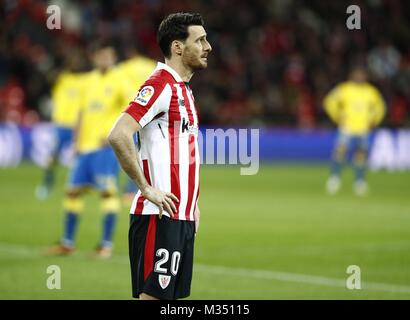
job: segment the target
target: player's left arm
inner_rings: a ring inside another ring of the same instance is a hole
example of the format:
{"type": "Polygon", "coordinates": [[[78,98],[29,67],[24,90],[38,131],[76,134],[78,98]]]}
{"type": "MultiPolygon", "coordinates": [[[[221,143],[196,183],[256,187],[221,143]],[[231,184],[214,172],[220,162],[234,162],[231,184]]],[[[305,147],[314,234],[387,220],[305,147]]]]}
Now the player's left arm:
{"type": "Polygon", "coordinates": [[[151,186],[146,179],[139,160],[140,157],[138,152],[134,145],[133,134],[141,130],[142,126],[128,113],[124,112],[119,117],[113,127],[108,137],[108,140],[115,152],[118,160],[121,166],[134,183],[138,186],[142,193],[142,196],[156,205],[159,209],[159,217],[161,218],[163,210],[166,210],[172,218],[177,210],[174,203],[179,201],[175,195],[169,192],[164,192],[151,186]]]}
{"type": "Polygon", "coordinates": [[[80,132],[82,124],[84,111],[85,107],[85,91],[88,86],[84,85],[87,83],[83,80],[82,80],[84,84],[81,88],[79,93],[77,116],[76,121],[73,128],[73,143],[75,154],[79,153],[78,152],[78,149],[80,132]]]}
{"type": "Polygon", "coordinates": [[[200,211],[199,206],[197,201],[197,203],[194,211],[195,227],[195,235],[198,232],[200,220],[200,211]]]}
{"type": "Polygon", "coordinates": [[[373,120],[372,126],[375,127],[379,125],[382,121],[384,117],[386,112],[386,108],[384,100],[382,96],[379,91],[376,88],[373,93],[373,117],[372,122],[373,120]]]}
{"type": "Polygon", "coordinates": [[[79,111],[78,112],[77,119],[73,129],[73,141],[74,151],[76,155],[78,153],[79,135],[80,130],[82,123],[83,115],[83,111],[81,110],[79,111]]]}

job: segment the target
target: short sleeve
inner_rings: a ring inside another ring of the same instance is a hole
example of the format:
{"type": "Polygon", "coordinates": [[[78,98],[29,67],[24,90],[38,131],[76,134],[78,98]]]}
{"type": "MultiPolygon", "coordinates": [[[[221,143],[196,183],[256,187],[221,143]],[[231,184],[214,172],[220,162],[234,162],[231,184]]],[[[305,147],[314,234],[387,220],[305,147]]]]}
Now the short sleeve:
{"type": "Polygon", "coordinates": [[[166,83],[156,82],[146,82],[140,89],[137,96],[129,105],[125,112],[132,116],[139,124],[143,127],[155,118],[159,113],[168,112],[171,100],[172,92],[170,85],[166,83]]]}

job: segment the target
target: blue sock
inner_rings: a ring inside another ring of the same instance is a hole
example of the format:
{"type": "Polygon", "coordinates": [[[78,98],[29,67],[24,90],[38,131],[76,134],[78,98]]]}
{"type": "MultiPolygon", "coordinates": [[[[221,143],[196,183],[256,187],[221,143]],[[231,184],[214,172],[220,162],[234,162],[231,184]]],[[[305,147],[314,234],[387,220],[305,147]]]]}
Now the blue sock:
{"type": "Polygon", "coordinates": [[[103,220],[103,232],[101,244],[103,246],[112,246],[112,239],[116,222],[117,216],[117,214],[111,212],[104,215],[103,220]]]}
{"type": "Polygon", "coordinates": [[[78,223],[78,214],[77,214],[73,212],[66,212],[65,217],[64,227],[64,231],[63,244],[69,246],[73,246],[74,244],[74,239],[78,223]]]}
{"type": "Polygon", "coordinates": [[[343,165],[342,162],[335,160],[333,160],[331,166],[331,175],[339,177],[341,172],[342,166],[343,165]]]}
{"type": "Polygon", "coordinates": [[[42,185],[48,189],[52,189],[52,188],[54,184],[54,168],[52,167],[48,168],[44,171],[43,182],[42,180],[42,185]]]}
{"type": "Polygon", "coordinates": [[[365,177],[365,166],[359,166],[355,165],[355,181],[364,181],[365,177]]]}

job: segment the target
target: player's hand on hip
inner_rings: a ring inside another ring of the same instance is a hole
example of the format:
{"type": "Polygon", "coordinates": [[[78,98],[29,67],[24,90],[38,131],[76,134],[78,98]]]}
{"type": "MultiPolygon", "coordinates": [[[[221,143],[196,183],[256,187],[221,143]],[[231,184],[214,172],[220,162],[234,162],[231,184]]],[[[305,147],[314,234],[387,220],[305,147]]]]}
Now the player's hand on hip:
{"type": "Polygon", "coordinates": [[[195,235],[198,232],[200,219],[200,213],[199,206],[197,205],[194,212],[195,226],[195,235]]]}
{"type": "Polygon", "coordinates": [[[174,201],[179,202],[178,198],[173,194],[169,192],[164,192],[155,188],[151,186],[147,186],[142,192],[143,197],[156,205],[159,209],[159,218],[161,218],[164,210],[169,213],[172,219],[174,216],[174,212],[178,212],[174,203],[174,201]]]}

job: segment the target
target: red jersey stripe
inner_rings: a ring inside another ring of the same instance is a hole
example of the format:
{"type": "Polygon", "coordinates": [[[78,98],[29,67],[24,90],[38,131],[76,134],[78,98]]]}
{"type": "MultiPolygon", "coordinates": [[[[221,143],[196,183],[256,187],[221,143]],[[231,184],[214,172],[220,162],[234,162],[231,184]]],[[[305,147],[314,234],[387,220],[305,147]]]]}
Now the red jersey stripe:
{"type": "Polygon", "coordinates": [[[143,210],[143,206],[145,205],[143,205],[145,198],[141,195],[143,194],[140,194],[138,199],[137,202],[136,208],[134,212],[134,214],[139,215],[141,215],[143,210]]]}
{"type": "Polygon", "coordinates": [[[156,232],[156,215],[152,215],[151,214],[149,223],[145,241],[144,260],[144,281],[146,281],[148,277],[153,270],[154,263],[156,232]]]}
{"type": "Polygon", "coordinates": [[[188,100],[187,90],[188,90],[185,85],[180,87],[182,87],[182,92],[185,103],[185,107],[187,111],[188,115],[189,123],[191,126],[194,125],[194,120],[193,113],[191,109],[191,104],[189,98],[188,100]]]}
{"type": "Polygon", "coordinates": [[[148,160],[144,159],[146,160],[142,160],[143,165],[143,169],[145,178],[150,186],[151,184],[150,172],[149,169],[148,160]]]}
{"type": "MultiPolygon", "coordinates": [[[[180,177],[179,173],[180,169],[179,148],[179,136],[181,117],[179,110],[179,104],[175,86],[172,86],[172,93],[173,91],[169,115],[169,122],[168,126],[169,134],[170,158],[170,170],[171,192],[180,200],[181,196],[180,183],[180,177]]],[[[177,210],[174,214],[174,219],[179,220],[179,203],[176,203],[177,210]]]]}
{"type": "Polygon", "coordinates": [[[185,214],[186,220],[190,220],[190,213],[192,209],[192,204],[196,202],[194,200],[193,202],[193,197],[195,186],[196,163],[196,159],[195,140],[195,136],[190,134],[189,139],[188,147],[189,161],[189,165],[188,186],[188,202],[186,207],[185,214]]]}
{"type": "MultiPolygon", "coordinates": [[[[144,206],[144,201],[145,199],[142,194],[138,197],[136,209],[134,213],[135,214],[139,215],[142,214],[144,206]]],[[[147,160],[142,160],[143,166],[143,170],[145,178],[147,181],[149,185],[151,185],[151,181],[150,176],[148,162],[147,160]]]]}

